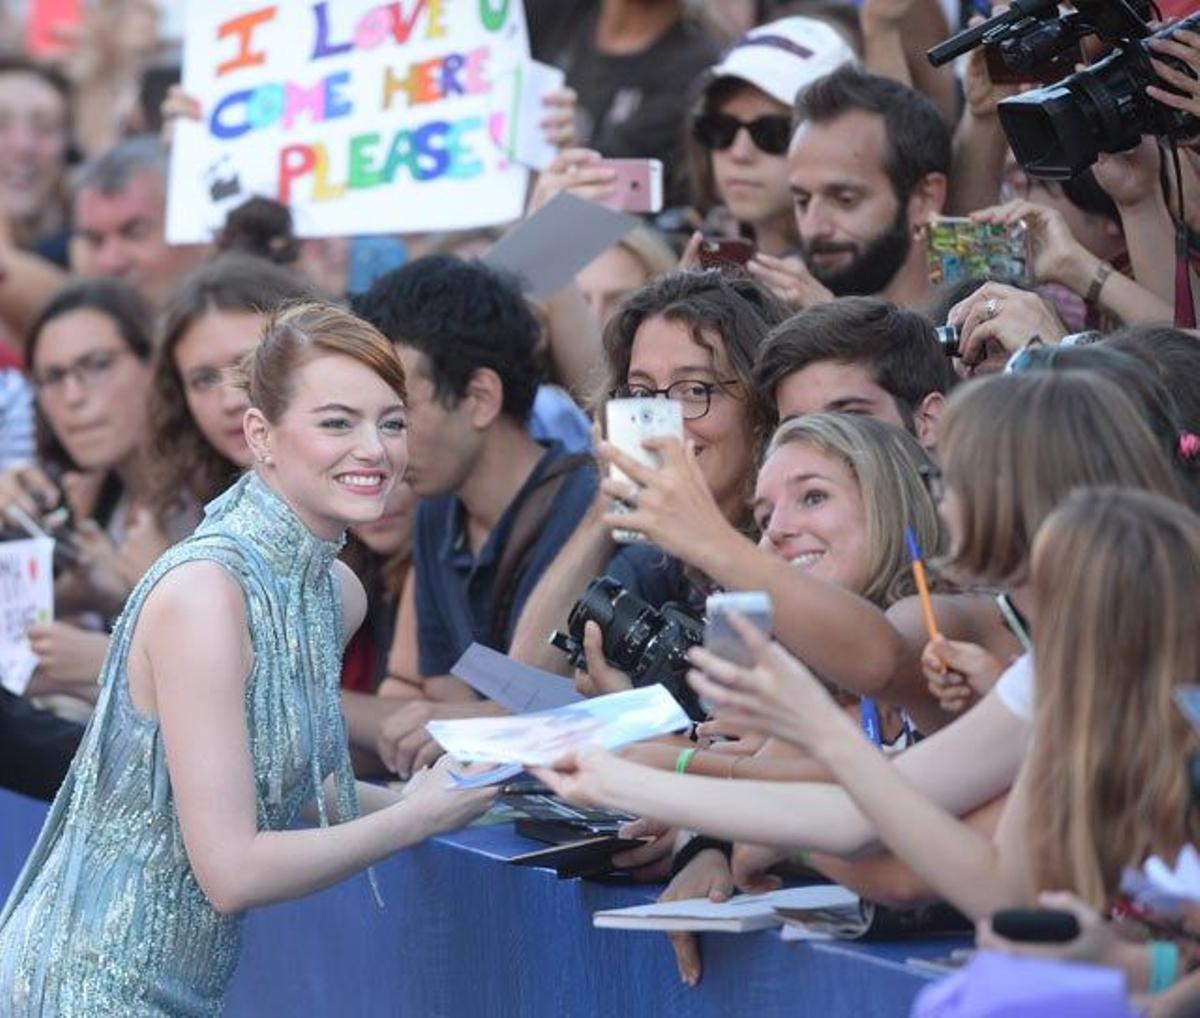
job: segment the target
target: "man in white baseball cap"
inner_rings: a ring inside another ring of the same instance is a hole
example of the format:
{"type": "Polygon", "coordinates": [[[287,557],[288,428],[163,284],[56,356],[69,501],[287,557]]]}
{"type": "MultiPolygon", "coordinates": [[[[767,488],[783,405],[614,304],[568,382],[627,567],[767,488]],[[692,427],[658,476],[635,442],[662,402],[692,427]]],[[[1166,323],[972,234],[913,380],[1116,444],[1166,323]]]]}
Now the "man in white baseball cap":
{"type": "Polygon", "coordinates": [[[780,256],[794,252],[799,244],[788,185],[786,155],[791,134],[792,105],[798,90],[856,57],[846,40],[828,23],[805,17],[789,17],[754,28],[733,44],[718,63],[703,75],[701,101],[692,121],[693,169],[697,184],[697,200],[704,212],[724,205],[741,234],[754,241],[759,253],[780,256]]]}

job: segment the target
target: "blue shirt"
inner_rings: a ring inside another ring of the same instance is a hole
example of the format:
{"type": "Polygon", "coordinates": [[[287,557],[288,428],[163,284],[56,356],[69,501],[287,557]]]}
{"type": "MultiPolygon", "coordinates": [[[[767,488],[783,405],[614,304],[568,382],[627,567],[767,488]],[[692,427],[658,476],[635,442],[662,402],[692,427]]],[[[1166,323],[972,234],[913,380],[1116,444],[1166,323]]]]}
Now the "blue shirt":
{"type": "Polygon", "coordinates": [[[585,514],[595,496],[598,484],[597,471],[591,462],[581,464],[565,476],[540,532],[529,550],[515,580],[516,589],[500,641],[492,638],[494,586],[504,549],[520,509],[553,464],[569,455],[559,442],[551,443],[523,486],[493,528],[477,558],[472,555],[465,529],[466,510],[456,495],[450,494],[420,501],[414,520],[413,561],[418,631],[418,660],[421,676],[445,675],[473,641],[505,652],[526,599],[585,514]]]}
{"type": "Polygon", "coordinates": [[[686,605],[702,611],[704,604],[703,594],[685,575],[683,563],[654,545],[640,542],[626,545],[618,549],[606,566],[603,573],[618,581],[629,592],[657,609],[669,602],[686,605]]]}
{"type": "Polygon", "coordinates": [[[544,384],[538,387],[527,428],[532,437],[545,444],[555,441],[561,442],[569,453],[591,452],[591,422],[566,391],[557,386],[544,384]]]}

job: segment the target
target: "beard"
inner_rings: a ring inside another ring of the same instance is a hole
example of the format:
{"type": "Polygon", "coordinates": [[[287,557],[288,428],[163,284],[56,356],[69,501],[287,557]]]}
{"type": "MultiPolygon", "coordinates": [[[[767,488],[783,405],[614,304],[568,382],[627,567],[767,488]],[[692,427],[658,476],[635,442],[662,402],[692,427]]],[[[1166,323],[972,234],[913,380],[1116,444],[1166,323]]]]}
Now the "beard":
{"type": "Polygon", "coordinates": [[[861,249],[854,245],[821,243],[802,243],[803,257],[812,275],[837,297],[853,295],[872,296],[881,293],[895,277],[907,259],[912,245],[912,238],[907,219],[907,201],[902,201],[892,222],[861,249]],[[823,271],[812,262],[811,254],[827,252],[848,252],[855,256],[845,268],[823,271]]]}

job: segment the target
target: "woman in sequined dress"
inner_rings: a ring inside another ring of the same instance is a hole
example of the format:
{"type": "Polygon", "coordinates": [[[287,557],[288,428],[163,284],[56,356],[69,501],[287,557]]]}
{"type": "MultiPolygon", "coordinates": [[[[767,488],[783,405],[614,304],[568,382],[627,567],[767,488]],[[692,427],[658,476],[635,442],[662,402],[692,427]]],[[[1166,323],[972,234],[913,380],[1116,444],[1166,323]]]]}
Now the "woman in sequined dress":
{"type": "Polygon", "coordinates": [[[162,556],[132,593],[116,628],[101,677],[103,691],[78,755],[0,919],[0,996],[6,1016],[197,1016],[218,1014],[238,956],[241,913],[251,907],[302,895],[337,882],[397,850],[470,819],[486,808],[492,793],[451,791],[443,768],[432,772],[402,799],[385,790],[353,782],[337,691],[341,650],[367,608],[359,581],[336,558],[346,526],[376,518],[406,462],[403,371],[390,345],[373,328],[334,306],[310,303],[293,306],[274,315],[243,374],[250,401],[243,426],[255,459],[254,468],[211,504],[197,533],[162,556]],[[290,829],[310,809],[320,825],[314,829],[290,829]]]}

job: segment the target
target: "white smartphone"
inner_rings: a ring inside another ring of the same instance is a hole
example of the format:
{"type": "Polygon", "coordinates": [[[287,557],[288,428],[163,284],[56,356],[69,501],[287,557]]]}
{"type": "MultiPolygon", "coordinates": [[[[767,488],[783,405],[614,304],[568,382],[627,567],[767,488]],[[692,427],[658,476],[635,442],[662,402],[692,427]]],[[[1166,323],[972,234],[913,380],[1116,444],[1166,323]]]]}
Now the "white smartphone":
{"type": "Polygon", "coordinates": [[[749,649],[730,621],[730,612],[742,615],[764,635],[771,635],[773,610],[770,595],[761,591],[715,593],[706,600],[704,643],[705,648],[717,656],[745,667],[752,665],[753,661],[749,649]]]}
{"type": "MultiPolygon", "coordinates": [[[[647,438],[668,437],[683,439],[682,409],[679,402],[671,399],[627,398],[609,400],[606,405],[606,440],[629,456],[655,470],[661,465],[658,455],[644,447],[643,443],[647,438]]],[[[614,539],[622,544],[646,540],[642,535],[632,531],[614,530],[614,539]]],[[[609,473],[612,478],[627,483],[633,483],[630,478],[614,466],[609,473]]],[[[613,507],[615,512],[628,512],[628,507],[623,503],[615,500],[613,507]]]]}
{"type": "Polygon", "coordinates": [[[614,194],[602,204],[617,211],[643,214],[661,212],[663,205],[663,163],[657,159],[607,159],[602,161],[602,165],[615,171],[614,194]]]}

